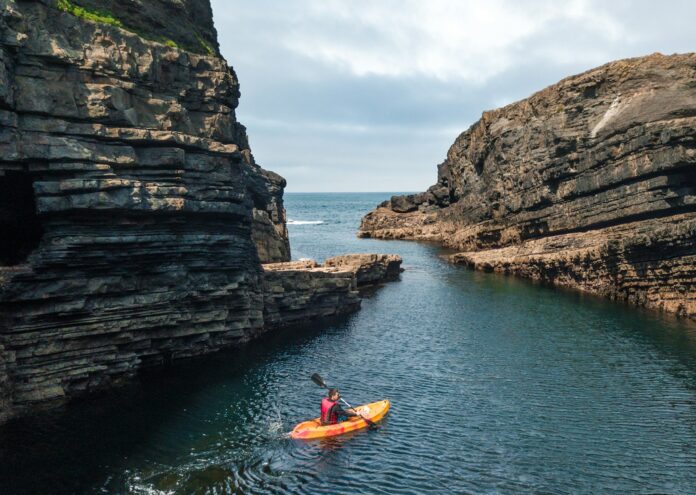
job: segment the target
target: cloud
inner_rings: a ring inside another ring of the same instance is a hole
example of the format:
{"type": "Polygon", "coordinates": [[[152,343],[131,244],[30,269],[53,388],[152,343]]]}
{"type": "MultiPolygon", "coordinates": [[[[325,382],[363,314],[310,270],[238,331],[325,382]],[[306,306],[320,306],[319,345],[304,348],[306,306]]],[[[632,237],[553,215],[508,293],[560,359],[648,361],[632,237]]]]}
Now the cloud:
{"type": "Polygon", "coordinates": [[[570,0],[562,3],[545,0],[512,1],[398,0],[256,0],[252,2],[211,0],[222,53],[234,67],[240,79],[242,96],[236,115],[246,125],[257,162],[287,178],[289,191],[350,190],[423,190],[436,180],[436,164],[441,162],[456,136],[479,118],[482,112],[523,98],[563,78],[616,59],[644,55],[658,51],[665,53],[693,51],[696,46],[696,32],[693,28],[696,6],[692,0],[663,0],[659,7],[649,0],[570,0]]]}
{"type": "Polygon", "coordinates": [[[324,133],[344,135],[363,135],[370,134],[407,136],[416,133],[426,136],[437,136],[444,135],[449,137],[461,131],[462,125],[454,127],[430,127],[426,129],[419,129],[409,125],[400,125],[396,124],[375,126],[371,125],[360,125],[344,123],[326,123],[310,121],[298,122],[291,122],[273,119],[259,119],[252,117],[245,121],[246,125],[273,131],[293,132],[298,129],[315,133],[324,133]]]}
{"type": "MultiPolygon", "coordinates": [[[[289,50],[358,76],[373,75],[395,78],[416,76],[446,80],[460,80],[482,83],[513,65],[519,56],[519,47],[529,44],[539,34],[559,23],[569,24],[579,31],[589,32],[598,42],[615,40],[623,35],[623,28],[612,16],[595,9],[589,2],[581,0],[566,2],[543,1],[523,2],[500,0],[479,1],[437,0],[394,0],[377,2],[364,0],[350,1],[324,0],[318,3],[307,3],[306,21],[280,37],[280,42],[289,50]]],[[[557,48],[547,51],[549,58],[557,60],[566,58],[573,47],[557,48]]]]}

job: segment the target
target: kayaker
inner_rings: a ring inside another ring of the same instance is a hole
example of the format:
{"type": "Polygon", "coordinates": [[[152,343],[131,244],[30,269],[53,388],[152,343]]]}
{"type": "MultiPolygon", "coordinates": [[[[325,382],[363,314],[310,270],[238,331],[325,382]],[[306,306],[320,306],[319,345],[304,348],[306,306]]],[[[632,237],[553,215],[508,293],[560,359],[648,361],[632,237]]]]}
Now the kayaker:
{"type": "Polygon", "coordinates": [[[328,392],[327,397],[323,398],[321,404],[321,416],[320,416],[322,425],[336,424],[337,423],[343,421],[348,417],[359,416],[353,409],[343,409],[338,402],[340,398],[340,392],[335,388],[331,388],[328,392]]]}

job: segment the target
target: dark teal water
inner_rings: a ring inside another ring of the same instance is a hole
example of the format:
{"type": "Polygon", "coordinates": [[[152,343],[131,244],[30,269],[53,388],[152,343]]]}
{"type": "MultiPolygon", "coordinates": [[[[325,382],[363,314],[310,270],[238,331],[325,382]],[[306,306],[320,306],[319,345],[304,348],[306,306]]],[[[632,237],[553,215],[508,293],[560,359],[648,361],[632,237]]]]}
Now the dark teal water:
{"type": "Polygon", "coordinates": [[[234,352],[226,352],[147,375],[128,388],[11,425],[0,432],[0,493],[46,494],[77,493],[167,494],[172,493],[393,493],[696,494],[696,331],[691,325],[590,297],[557,291],[510,278],[470,272],[444,263],[437,247],[419,243],[360,240],[354,237],[360,217],[389,194],[288,194],[286,202],[289,218],[298,221],[321,221],[325,223],[289,225],[294,258],[322,258],[348,252],[394,252],[405,258],[402,280],[387,285],[364,300],[362,311],[346,319],[291,331],[234,352]],[[295,423],[316,416],[322,392],[307,377],[316,371],[341,388],[345,397],[356,404],[388,397],[394,405],[381,430],[361,432],[329,442],[295,442],[285,436],[295,423]]]}

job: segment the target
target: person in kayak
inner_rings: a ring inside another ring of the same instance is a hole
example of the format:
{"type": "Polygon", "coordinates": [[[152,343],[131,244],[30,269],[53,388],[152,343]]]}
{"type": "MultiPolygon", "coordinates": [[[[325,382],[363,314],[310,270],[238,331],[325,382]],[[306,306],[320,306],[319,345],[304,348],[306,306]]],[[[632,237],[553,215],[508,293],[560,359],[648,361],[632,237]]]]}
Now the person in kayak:
{"type": "Polygon", "coordinates": [[[349,417],[359,416],[353,409],[343,409],[338,402],[340,398],[340,392],[335,388],[331,388],[328,392],[327,397],[323,398],[321,404],[321,415],[320,417],[322,425],[326,425],[335,424],[345,420],[349,417]]]}

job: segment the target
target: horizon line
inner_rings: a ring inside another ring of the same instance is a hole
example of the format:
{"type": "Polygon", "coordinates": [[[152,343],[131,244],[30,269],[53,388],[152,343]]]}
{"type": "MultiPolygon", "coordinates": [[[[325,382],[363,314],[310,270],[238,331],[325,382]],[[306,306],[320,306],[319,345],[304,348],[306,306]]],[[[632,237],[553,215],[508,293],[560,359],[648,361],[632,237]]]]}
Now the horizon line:
{"type": "Polygon", "coordinates": [[[284,194],[356,194],[360,193],[364,194],[366,193],[381,194],[406,194],[417,193],[420,191],[284,191],[284,194]]]}

